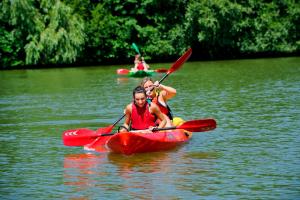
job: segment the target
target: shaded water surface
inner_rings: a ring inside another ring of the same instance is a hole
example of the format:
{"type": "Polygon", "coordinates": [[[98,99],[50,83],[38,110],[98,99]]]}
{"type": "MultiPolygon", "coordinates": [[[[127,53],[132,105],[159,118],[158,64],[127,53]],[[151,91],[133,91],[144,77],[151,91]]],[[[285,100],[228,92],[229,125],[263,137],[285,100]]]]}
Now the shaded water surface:
{"type": "MultiPolygon", "coordinates": [[[[116,69],[124,66],[31,70],[0,71],[0,166],[0,199],[184,199],[300,199],[300,58],[279,58],[277,59],[265,59],[207,62],[188,62],[179,70],[169,76],[163,83],[175,87],[178,93],[169,103],[175,115],[187,120],[212,117],[218,121],[218,128],[210,132],[194,133],[190,142],[180,148],[170,151],[123,156],[115,154],[86,152],[80,147],[64,147],[61,140],[62,132],[69,129],[83,127],[94,129],[110,125],[121,116],[125,105],[131,101],[131,91],[142,80],[134,78],[118,77],[115,73],[116,69]]],[[[169,68],[172,64],[152,64],[153,68],[169,68]]],[[[163,75],[157,75],[154,79],[160,79],[163,75]]]]}

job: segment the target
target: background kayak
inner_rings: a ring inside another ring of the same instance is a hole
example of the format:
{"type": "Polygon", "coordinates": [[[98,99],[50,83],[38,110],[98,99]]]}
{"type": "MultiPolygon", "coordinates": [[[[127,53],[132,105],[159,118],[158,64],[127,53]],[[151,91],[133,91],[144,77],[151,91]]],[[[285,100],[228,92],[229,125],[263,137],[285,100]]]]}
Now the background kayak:
{"type": "Polygon", "coordinates": [[[127,75],[131,77],[140,77],[151,76],[155,74],[156,73],[167,73],[168,69],[160,68],[158,69],[145,71],[141,70],[134,72],[130,70],[121,68],[122,69],[117,69],[116,72],[118,75],[127,75]]]}
{"type": "Polygon", "coordinates": [[[129,72],[128,76],[133,77],[142,77],[151,76],[155,74],[156,72],[152,70],[150,71],[139,70],[135,72],[130,71],[132,72],[129,72]]]}

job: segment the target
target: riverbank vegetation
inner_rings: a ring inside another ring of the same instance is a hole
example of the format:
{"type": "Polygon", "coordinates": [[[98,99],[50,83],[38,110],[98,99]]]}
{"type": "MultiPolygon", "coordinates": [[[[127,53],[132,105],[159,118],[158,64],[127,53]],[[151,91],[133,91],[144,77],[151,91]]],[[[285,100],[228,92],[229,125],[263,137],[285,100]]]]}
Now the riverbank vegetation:
{"type": "Polygon", "coordinates": [[[189,47],[193,47],[193,55],[192,59],[196,60],[241,58],[259,56],[298,55],[300,51],[299,23],[300,19],[300,2],[292,0],[276,0],[272,1],[266,0],[259,1],[253,0],[236,1],[224,0],[171,0],[167,1],[159,0],[130,0],[126,1],[116,0],[18,0],[1,0],[0,5],[0,68],[39,67],[78,65],[131,63],[135,53],[131,47],[132,41],[137,44],[148,62],[154,62],[173,61],[189,47]]]}

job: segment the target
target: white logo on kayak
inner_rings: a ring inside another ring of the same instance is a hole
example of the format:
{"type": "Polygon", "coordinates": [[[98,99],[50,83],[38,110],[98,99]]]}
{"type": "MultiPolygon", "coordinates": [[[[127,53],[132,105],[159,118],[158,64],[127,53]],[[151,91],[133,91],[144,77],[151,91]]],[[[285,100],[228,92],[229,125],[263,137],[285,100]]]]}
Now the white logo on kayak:
{"type": "Polygon", "coordinates": [[[78,130],[76,130],[74,131],[67,132],[66,131],[65,136],[72,136],[77,135],[78,130]]]}

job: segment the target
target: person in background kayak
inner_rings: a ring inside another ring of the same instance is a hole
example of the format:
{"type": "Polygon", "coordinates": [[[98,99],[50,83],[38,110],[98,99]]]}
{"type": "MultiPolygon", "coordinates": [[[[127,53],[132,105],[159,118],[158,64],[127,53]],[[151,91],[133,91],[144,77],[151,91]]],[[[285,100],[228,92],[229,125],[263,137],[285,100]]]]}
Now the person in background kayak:
{"type": "Polygon", "coordinates": [[[146,71],[150,69],[150,67],[145,61],[144,57],[141,57],[141,61],[145,69],[143,70],[147,70],[146,71]]]}
{"type": "Polygon", "coordinates": [[[173,116],[171,110],[167,104],[167,101],[172,98],[176,95],[176,89],[172,88],[173,87],[166,86],[161,84],[157,81],[154,82],[151,78],[147,77],[146,77],[142,80],[141,85],[141,86],[145,88],[149,100],[154,103],[157,104],[163,114],[164,113],[167,117],[167,125],[165,126],[171,126],[172,124],[171,120],[173,120],[173,116]]]}
{"type": "Polygon", "coordinates": [[[140,57],[140,56],[138,53],[135,57],[134,64],[134,68],[131,69],[131,71],[135,72],[141,70],[148,71],[149,69],[149,65],[147,64],[146,63],[143,57],[140,57]]]}
{"type": "Polygon", "coordinates": [[[147,129],[152,131],[156,128],[161,128],[165,127],[167,120],[163,113],[162,113],[157,105],[153,103],[148,103],[147,100],[146,90],[141,86],[137,86],[133,91],[133,102],[127,105],[125,109],[125,119],[124,123],[120,128],[120,132],[124,132],[132,130],[145,130],[147,129]],[[157,120],[158,118],[159,120],[159,124],[156,124],[157,120]]]}

